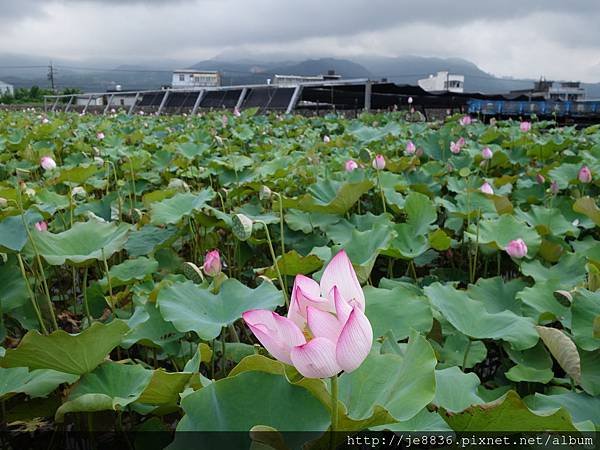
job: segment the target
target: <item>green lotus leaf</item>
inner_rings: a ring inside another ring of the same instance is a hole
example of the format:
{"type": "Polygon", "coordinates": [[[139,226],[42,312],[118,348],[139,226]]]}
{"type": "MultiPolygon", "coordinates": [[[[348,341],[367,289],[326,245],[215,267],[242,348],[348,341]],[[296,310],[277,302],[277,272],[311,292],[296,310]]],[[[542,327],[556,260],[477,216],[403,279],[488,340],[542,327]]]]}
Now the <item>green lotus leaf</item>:
{"type": "Polygon", "coordinates": [[[579,233],[579,229],[566,219],[557,208],[548,208],[536,205],[531,205],[531,210],[527,212],[518,210],[516,215],[519,219],[523,220],[531,226],[535,228],[538,233],[543,236],[548,235],[564,236],[562,235],[577,236],[579,233]]]}
{"type": "Polygon", "coordinates": [[[483,342],[479,341],[472,341],[466,336],[460,333],[446,337],[442,347],[439,351],[439,356],[440,362],[437,368],[445,368],[453,366],[460,366],[466,368],[471,368],[485,359],[487,355],[487,350],[483,342]],[[468,356],[465,362],[465,354],[468,356]]]}
{"type": "Polygon", "coordinates": [[[472,406],[461,412],[452,414],[443,412],[442,416],[453,430],[464,432],[487,432],[505,432],[526,430],[531,432],[538,431],[577,431],[570,414],[565,408],[556,408],[552,411],[535,412],[528,408],[525,402],[514,391],[510,391],[498,399],[488,403],[472,406]]]}
{"type": "Polygon", "coordinates": [[[385,335],[388,331],[392,331],[397,339],[404,339],[409,336],[413,329],[426,334],[431,329],[433,321],[431,310],[426,298],[421,295],[415,295],[411,290],[401,286],[391,290],[385,289],[378,289],[367,285],[364,289],[366,300],[366,314],[372,324],[374,336],[379,337],[385,335]]]}
{"type": "Polygon", "coordinates": [[[527,405],[538,414],[548,414],[554,411],[566,410],[571,414],[573,422],[583,431],[595,431],[587,429],[585,422],[589,421],[597,427],[600,423],[600,418],[597,413],[600,408],[600,398],[591,396],[584,393],[572,392],[566,392],[552,395],[547,395],[540,393],[535,393],[535,395],[526,399],[527,405]]]}
{"type": "Polygon", "coordinates": [[[521,315],[522,305],[520,301],[517,297],[517,293],[526,287],[525,281],[516,279],[505,282],[502,277],[494,277],[492,278],[481,278],[473,285],[469,285],[468,290],[468,295],[473,299],[481,301],[485,306],[486,310],[491,313],[498,313],[507,310],[511,311],[518,315],[521,315]]]}
{"type": "MultiPolygon", "coordinates": [[[[323,265],[323,261],[317,256],[313,254],[305,256],[301,255],[294,250],[291,250],[281,257],[281,255],[277,260],[277,264],[282,275],[294,276],[300,274],[310,274],[320,269],[323,265]]],[[[266,270],[264,274],[268,277],[273,279],[277,277],[277,275],[274,264],[266,270]]]]}
{"type": "Polygon", "coordinates": [[[435,397],[432,402],[436,406],[441,407],[450,412],[459,412],[464,410],[470,406],[477,404],[486,403],[477,394],[477,389],[481,382],[475,373],[463,373],[457,366],[435,371],[436,388],[435,397]]]}
{"type": "Polygon", "coordinates": [[[465,236],[473,242],[477,242],[480,244],[494,244],[499,249],[504,250],[512,240],[521,239],[525,242],[528,248],[528,256],[531,257],[536,254],[541,244],[541,238],[537,232],[525,223],[519,221],[510,215],[503,215],[496,219],[485,219],[480,221],[479,228],[479,234],[477,235],[476,225],[472,224],[465,236]]]}
{"type": "MultiPolygon", "coordinates": [[[[55,234],[48,232],[38,232],[32,234],[37,252],[51,265],[61,265],[68,263],[75,265],[91,264],[93,261],[107,259],[117,252],[123,249],[128,237],[130,226],[124,223],[117,225],[109,223],[89,221],[82,223],[75,223],[72,228],[61,233],[55,234]]],[[[31,256],[35,253],[32,243],[28,243],[23,251],[31,256]]]]}
{"type": "Polygon", "coordinates": [[[595,396],[600,395],[600,352],[596,351],[588,352],[581,350],[579,352],[580,356],[581,370],[581,387],[589,394],[595,396]]]}
{"type": "Polygon", "coordinates": [[[482,302],[469,298],[466,292],[457,290],[449,286],[444,286],[437,282],[424,289],[432,304],[456,329],[472,338],[479,339],[500,339],[510,343],[515,350],[522,350],[533,347],[538,342],[538,335],[531,320],[517,315],[508,310],[496,313],[489,313],[482,302]]]}
{"type": "Polygon", "coordinates": [[[160,228],[152,225],[144,225],[141,229],[131,232],[128,240],[125,245],[125,249],[131,257],[153,254],[156,248],[164,244],[171,239],[174,238],[177,233],[177,228],[173,227],[160,228]]]}
{"type": "Polygon", "coordinates": [[[283,294],[270,283],[265,282],[255,289],[251,289],[234,279],[224,281],[218,294],[214,294],[208,290],[202,288],[190,281],[177,283],[162,289],[158,296],[158,304],[163,317],[174,324],[175,328],[181,332],[195,331],[201,339],[212,340],[220,334],[222,328],[233,323],[240,318],[243,312],[252,309],[273,309],[283,304],[283,294]]]}
{"type": "Polygon", "coordinates": [[[415,235],[423,235],[428,231],[431,224],[437,220],[437,213],[435,205],[427,196],[417,192],[411,192],[405,199],[404,211],[407,216],[407,222],[412,228],[415,235]]]}
{"type": "Polygon", "coordinates": [[[7,349],[5,356],[0,360],[0,367],[27,367],[31,369],[51,369],[69,374],[83,375],[94,370],[121,341],[128,329],[127,324],[120,320],[116,320],[106,325],[96,322],[79,334],[69,334],[62,330],[57,331],[45,336],[36,331],[30,331],[23,338],[16,349],[7,349]]]}
{"type": "Polygon", "coordinates": [[[38,369],[30,372],[26,367],[12,367],[10,368],[0,368],[0,398],[8,397],[11,394],[23,393],[33,398],[38,397],[44,397],[56,389],[59,385],[64,383],[71,384],[77,381],[79,377],[78,375],[64,373],[49,369],[38,369]]]}
{"type": "Polygon", "coordinates": [[[505,349],[510,358],[516,365],[510,368],[505,374],[506,378],[515,382],[530,382],[547,383],[551,381],[554,376],[552,369],[552,360],[540,341],[535,347],[520,352],[513,350],[506,346],[505,349]]]}
{"type": "MultiPolygon", "coordinates": [[[[109,272],[112,288],[128,284],[135,281],[140,281],[148,278],[158,270],[158,261],[144,257],[139,257],[139,258],[127,260],[120,264],[113,266],[109,269],[109,272]]],[[[104,287],[108,287],[108,280],[106,276],[98,282],[104,287]]]]}
{"type": "Polygon", "coordinates": [[[169,405],[177,404],[179,400],[179,395],[184,389],[193,374],[189,373],[180,372],[176,373],[169,373],[162,369],[152,371],[152,377],[137,401],[141,403],[155,405],[169,405]]]}
{"type": "Polygon", "coordinates": [[[147,302],[142,306],[136,307],[135,312],[129,320],[128,324],[131,330],[125,337],[120,345],[127,349],[135,344],[139,343],[148,347],[160,348],[166,351],[175,351],[176,344],[183,334],[177,331],[171,322],[166,321],[162,316],[159,310],[154,303],[147,302]]]}
{"type": "Polygon", "coordinates": [[[208,202],[214,198],[215,194],[211,189],[205,189],[198,194],[186,193],[179,193],[172,197],[152,205],[150,214],[152,218],[152,225],[158,225],[177,224],[182,218],[202,209],[208,202]]]}
{"type": "Polygon", "coordinates": [[[600,292],[592,292],[585,290],[578,290],[574,295],[571,309],[572,313],[572,324],[571,324],[573,339],[580,348],[587,351],[591,351],[600,349],[600,337],[595,335],[594,330],[594,322],[600,315],[600,292]]]}
{"type": "Polygon", "coordinates": [[[128,405],[139,399],[142,393],[151,382],[153,372],[138,365],[128,365],[111,362],[106,362],[98,367],[92,372],[85,375],[71,392],[66,402],[56,411],[55,419],[58,423],[63,422],[65,413],[98,411],[107,409],[122,410],[128,405]]]}
{"type": "Polygon", "coordinates": [[[285,208],[293,208],[308,212],[317,212],[340,215],[344,214],[358,201],[361,196],[367,192],[373,187],[373,182],[366,180],[355,183],[341,183],[330,180],[326,180],[318,183],[308,188],[308,193],[299,198],[295,199],[283,198],[283,204],[285,208]]]}
{"type": "Polygon", "coordinates": [[[0,265],[0,286],[2,286],[0,293],[0,303],[3,314],[23,306],[29,301],[29,297],[27,293],[25,281],[22,277],[16,259],[15,255],[9,255],[6,262],[0,265]]]}
{"type": "Polygon", "coordinates": [[[339,397],[346,407],[348,417],[353,420],[363,420],[371,422],[371,426],[380,425],[390,422],[388,415],[399,421],[406,421],[417,415],[435,397],[435,377],[434,368],[437,362],[433,350],[425,338],[412,332],[404,357],[393,354],[378,355],[372,352],[358,369],[352,372],[341,376],[339,382],[339,397]]]}
{"type": "Polygon", "coordinates": [[[28,210],[23,218],[19,215],[6,217],[0,221],[0,251],[7,252],[20,252],[26,245],[28,239],[27,230],[22,220],[30,227],[35,223],[44,219],[39,213],[28,210]]]}

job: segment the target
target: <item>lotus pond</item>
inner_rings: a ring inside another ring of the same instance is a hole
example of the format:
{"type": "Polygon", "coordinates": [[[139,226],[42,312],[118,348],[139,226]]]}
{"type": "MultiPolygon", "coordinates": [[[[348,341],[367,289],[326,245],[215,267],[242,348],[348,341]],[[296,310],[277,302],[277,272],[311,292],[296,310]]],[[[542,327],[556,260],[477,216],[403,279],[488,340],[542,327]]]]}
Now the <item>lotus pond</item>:
{"type": "Polygon", "coordinates": [[[185,448],[174,431],[281,431],[374,430],[409,431],[592,431],[600,429],[600,212],[596,199],[600,177],[600,128],[557,127],[551,122],[498,122],[489,125],[452,116],[443,123],[406,123],[398,113],[364,114],[358,118],[259,115],[250,110],[239,115],[220,112],[191,117],[55,114],[43,117],[34,112],[0,112],[0,279],[1,333],[0,384],[3,426],[13,431],[78,430],[171,431],[171,448],[185,448]]]}

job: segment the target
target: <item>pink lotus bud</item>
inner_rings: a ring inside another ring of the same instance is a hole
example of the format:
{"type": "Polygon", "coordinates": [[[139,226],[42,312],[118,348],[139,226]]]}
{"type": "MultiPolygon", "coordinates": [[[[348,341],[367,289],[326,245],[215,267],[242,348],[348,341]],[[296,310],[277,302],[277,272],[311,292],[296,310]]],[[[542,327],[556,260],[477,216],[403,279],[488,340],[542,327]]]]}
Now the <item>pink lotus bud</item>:
{"type": "Polygon", "coordinates": [[[48,118],[44,117],[41,122],[43,123],[41,124],[48,124],[50,122],[48,118]]]}
{"type": "Polygon", "coordinates": [[[491,149],[489,147],[485,147],[482,151],[481,154],[483,159],[488,160],[489,160],[493,157],[493,153],[491,149]]]}
{"type": "Polygon", "coordinates": [[[144,111],[140,111],[139,114],[141,116],[145,115],[144,111]]]}
{"type": "Polygon", "coordinates": [[[545,182],[545,178],[541,173],[537,173],[539,174],[536,174],[536,180],[539,184],[543,184],[545,182]]]}
{"type": "Polygon", "coordinates": [[[98,132],[97,135],[96,134],[98,140],[103,140],[105,138],[105,134],[102,132],[98,132]]]}
{"type": "Polygon", "coordinates": [[[221,119],[222,125],[223,127],[227,126],[228,122],[228,116],[224,114],[225,115],[222,115],[221,119]]]}
{"type": "Polygon", "coordinates": [[[351,172],[359,167],[355,160],[350,159],[345,162],[345,169],[347,172],[351,172]]]}
{"type": "Polygon", "coordinates": [[[586,184],[591,182],[592,180],[592,174],[590,170],[587,166],[583,165],[579,171],[578,176],[579,181],[586,184]]]}
{"type": "Polygon", "coordinates": [[[40,163],[41,167],[46,171],[50,171],[56,168],[57,166],[55,161],[49,156],[45,156],[41,158],[40,163]]]}
{"type": "Polygon", "coordinates": [[[481,192],[485,194],[493,195],[494,193],[492,186],[487,182],[485,182],[481,185],[480,190],[481,192]]]}
{"type": "Polygon", "coordinates": [[[405,150],[407,154],[414,154],[416,151],[416,147],[414,143],[410,140],[406,143],[406,148],[405,150]]]}
{"type": "Polygon", "coordinates": [[[423,156],[424,152],[425,151],[421,148],[418,148],[415,153],[416,156],[420,158],[421,157],[423,156]]]}
{"type": "Polygon", "coordinates": [[[458,145],[461,147],[463,147],[465,144],[466,143],[464,137],[460,137],[457,142],[457,146],[458,145]]]}
{"type": "Polygon", "coordinates": [[[553,182],[552,180],[550,187],[550,191],[555,195],[559,192],[559,188],[558,183],[554,180],[553,182]]]}
{"type": "Polygon", "coordinates": [[[218,250],[212,250],[207,253],[205,257],[203,266],[202,267],[204,271],[207,276],[214,277],[221,273],[222,267],[221,263],[220,254],[218,250]]]}
{"type": "Polygon", "coordinates": [[[48,226],[46,222],[45,221],[41,221],[34,224],[37,231],[42,232],[44,232],[48,230],[48,226]]]}
{"type": "Polygon", "coordinates": [[[372,163],[373,168],[377,170],[382,170],[385,168],[386,162],[384,156],[380,154],[377,154],[374,159],[372,163]]]}
{"type": "Polygon", "coordinates": [[[413,107],[410,108],[410,113],[413,114],[415,113],[415,108],[413,107]]]}
{"type": "Polygon", "coordinates": [[[408,104],[412,104],[413,103],[413,99],[412,97],[408,97],[408,104]]]}
{"type": "Polygon", "coordinates": [[[326,144],[328,144],[330,141],[330,137],[327,135],[326,134],[323,138],[323,142],[326,144]]]}
{"type": "Polygon", "coordinates": [[[329,263],[325,269],[319,283],[303,275],[298,275],[295,279],[287,318],[268,310],[251,310],[243,313],[243,319],[257,338],[272,356],[283,362],[294,366],[306,378],[325,378],[333,376],[342,371],[348,373],[357,369],[370,352],[373,340],[372,326],[364,313],[365,305],[365,298],[351,263],[343,249],[329,263]]]}
{"type": "Polygon", "coordinates": [[[460,153],[461,149],[461,147],[457,141],[456,143],[452,141],[450,144],[450,150],[453,154],[457,154],[460,153]]]}
{"type": "Polygon", "coordinates": [[[470,116],[466,115],[459,120],[460,125],[465,126],[467,126],[471,124],[472,122],[472,120],[470,116]]]}
{"type": "Polygon", "coordinates": [[[505,249],[510,256],[518,259],[522,258],[527,255],[527,250],[528,252],[527,246],[523,240],[519,238],[515,240],[511,240],[505,249]]]}
{"type": "Polygon", "coordinates": [[[531,127],[531,122],[528,121],[524,121],[520,123],[520,129],[522,132],[526,132],[530,131],[531,127]]]}
{"type": "Polygon", "coordinates": [[[235,107],[233,111],[233,115],[236,117],[240,117],[241,115],[241,113],[237,107],[235,107]]]}

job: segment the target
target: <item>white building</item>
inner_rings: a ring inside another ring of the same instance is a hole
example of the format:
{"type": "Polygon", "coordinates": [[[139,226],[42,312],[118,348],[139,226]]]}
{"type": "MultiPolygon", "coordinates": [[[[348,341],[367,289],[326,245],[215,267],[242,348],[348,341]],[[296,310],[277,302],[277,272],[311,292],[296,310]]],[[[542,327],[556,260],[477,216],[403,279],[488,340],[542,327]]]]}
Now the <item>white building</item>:
{"type": "Polygon", "coordinates": [[[13,96],[14,94],[14,89],[13,85],[0,81],[0,96],[4,96],[6,95],[13,96]]]}
{"type": "Polygon", "coordinates": [[[221,74],[217,71],[206,71],[187,69],[181,69],[173,72],[172,79],[172,89],[182,88],[189,89],[189,88],[212,87],[221,86],[221,74]]]}
{"type": "Polygon", "coordinates": [[[443,92],[464,93],[464,75],[451,74],[447,71],[440,71],[435,75],[431,74],[428,78],[418,80],[418,85],[427,92],[443,92]]]}
{"type": "Polygon", "coordinates": [[[510,93],[527,95],[533,98],[543,98],[544,100],[559,101],[585,101],[586,93],[580,82],[566,81],[558,82],[542,79],[540,81],[534,82],[534,89],[528,89],[511,91],[510,93]]]}

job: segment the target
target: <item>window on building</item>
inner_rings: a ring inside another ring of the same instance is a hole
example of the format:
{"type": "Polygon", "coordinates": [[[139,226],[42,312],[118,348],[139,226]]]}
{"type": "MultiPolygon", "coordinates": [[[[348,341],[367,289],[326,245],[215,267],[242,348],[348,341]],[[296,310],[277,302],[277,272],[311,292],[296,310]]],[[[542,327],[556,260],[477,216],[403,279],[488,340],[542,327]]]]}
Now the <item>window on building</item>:
{"type": "Polygon", "coordinates": [[[180,74],[179,77],[179,81],[181,81],[181,82],[185,81],[185,76],[184,74],[180,74]]]}

